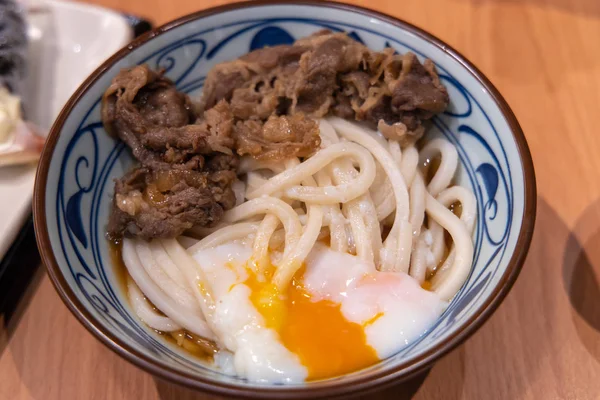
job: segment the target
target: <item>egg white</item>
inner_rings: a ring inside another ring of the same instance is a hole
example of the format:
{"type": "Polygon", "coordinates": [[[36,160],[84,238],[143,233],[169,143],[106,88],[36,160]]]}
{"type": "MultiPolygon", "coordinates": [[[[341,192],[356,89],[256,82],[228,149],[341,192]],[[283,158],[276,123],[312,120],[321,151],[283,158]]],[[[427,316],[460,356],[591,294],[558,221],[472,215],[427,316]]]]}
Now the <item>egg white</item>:
{"type": "MultiPolygon", "coordinates": [[[[376,352],[380,359],[390,356],[426,332],[442,312],[447,305],[439,296],[420,287],[416,280],[403,273],[386,273],[377,271],[374,266],[350,254],[335,252],[326,246],[319,244],[314,247],[306,261],[303,283],[312,301],[327,300],[340,304],[344,319],[363,325],[367,342],[376,352]]],[[[248,277],[246,263],[251,257],[251,240],[233,242],[210,249],[200,250],[193,255],[209,280],[216,303],[213,321],[216,336],[225,348],[214,360],[226,372],[235,374],[255,382],[282,383],[302,383],[308,376],[307,368],[301,364],[297,356],[285,347],[274,330],[266,327],[265,320],[250,300],[251,289],[243,283],[248,277]]]]}

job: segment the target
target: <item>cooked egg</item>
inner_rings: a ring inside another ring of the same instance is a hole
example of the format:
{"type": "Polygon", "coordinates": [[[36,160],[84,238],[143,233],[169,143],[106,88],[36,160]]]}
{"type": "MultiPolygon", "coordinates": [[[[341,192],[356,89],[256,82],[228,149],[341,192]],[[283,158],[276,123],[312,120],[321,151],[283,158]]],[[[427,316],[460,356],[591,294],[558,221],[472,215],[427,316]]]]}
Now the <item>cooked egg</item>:
{"type": "Polygon", "coordinates": [[[404,273],[379,272],[371,264],[351,255],[333,251],[326,246],[318,245],[313,250],[307,260],[307,267],[304,276],[304,284],[315,300],[326,299],[341,305],[341,312],[347,320],[361,325],[364,329],[368,344],[376,351],[379,358],[388,357],[426,332],[440,315],[447,305],[437,294],[423,289],[416,280],[404,273]]]}
{"type": "Polygon", "coordinates": [[[223,346],[233,355],[218,355],[217,360],[226,369],[232,367],[238,375],[257,382],[295,382],[328,378],[359,370],[389,356],[424,333],[441,313],[446,305],[436,294],[422,289],[414,279],[403,273],[384,273],[375,270],[374,266],[352,255],[336,252],[321,244],[315,246],[302,269],[296,274],[291,285],[283,294],[269,281],[275,267],[267,267],[260,271],[252,262],[250,242],[236,242],[197,252],[193,254],[211,283],[216,303],[213,326],[223,346]]]}
{"type": "Polygon", "coordinates": [[[223,347],[232,353],[231,358],[225,353],[216,358],[224,370],[230,369],[232,364],[236,374],[256,382],[291,383],[304,381],[307,376],[307,370],[300,362],[297,356],[286,348],[279,339],[276,331],[267,327],[264,318],[250,300],[252,289],[244,283],[248,278],[246,263],[251,254],[249,245],[242,242],[236,242],[197,252],[193,255],[203,270],[211,285],[212,293],[216,301],[212,322],[212,326],[223,347]]]}

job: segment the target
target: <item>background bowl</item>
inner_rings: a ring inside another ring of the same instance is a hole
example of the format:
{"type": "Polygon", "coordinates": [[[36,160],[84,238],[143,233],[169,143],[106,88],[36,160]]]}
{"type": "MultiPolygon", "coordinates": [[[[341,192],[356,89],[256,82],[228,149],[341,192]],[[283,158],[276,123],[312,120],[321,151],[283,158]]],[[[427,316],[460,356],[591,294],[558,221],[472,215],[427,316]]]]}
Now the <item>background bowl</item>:
{"type": "Polygon", "coordinates": [[[55,287],[67,305],[84,326],[114,351],[153,374],[189,386],[222,394],[262,398],[324,396],[329,398],[351,392],[357,394],[394,383],[420,372],[472,334],[497,307],[516,279],[528,249],[534,227],[536,190],[533,165],[524,136],[513,114],[498,92],[480,72],[455,51],[434,37],[408,24],[378,13],[352,6],[315,2],[278,3],[253,2],[219,7],[181,18],[137,40],[116,54],[91,75],[71,98],[54,125],[39,166],[34,201],[35,221],[39,247],[55,287]],[[402,53],[410,51],[433,60],[450,94],[451,105],[443,115],[435,118],[427,136],[443,135],[456,145],[461,161],[458,182],[473,189],[477,199],[478,219],[474,235],[475,247],[474,266],[466,283],[434,326],[423,336],[391,357],[362,371],[323,381],[291,386],[255,384],[214,371],[163,340],[136,318],[131,309],[112,267],[108,244],[104,237],[113,189],[112,179],[122,175],[133,162],[124,145],[105,134],[100,117],[100,98],[113,77],[121,68],[147,62],[152,68],[163,68],[180,90],[196,96],[200,93],[207,71],[217,63],[235,58],[255,48],[290,42],[323,28],[346,32],[376,51],[389,46],[402,53]]]}

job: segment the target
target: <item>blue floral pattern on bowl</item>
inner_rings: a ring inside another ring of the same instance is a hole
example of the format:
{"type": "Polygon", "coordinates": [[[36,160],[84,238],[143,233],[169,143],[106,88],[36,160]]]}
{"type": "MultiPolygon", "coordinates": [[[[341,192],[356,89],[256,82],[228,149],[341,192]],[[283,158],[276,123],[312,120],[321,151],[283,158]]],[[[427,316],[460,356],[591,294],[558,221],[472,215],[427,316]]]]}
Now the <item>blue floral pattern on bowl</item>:
{"type": "Polygon", "coordinates": [[[101,123],[100,104],[102,93],[119,69],[136,64],[147,63],[153,68],[163,68],[180,90],[196,98],[201,91],[207,71],[216,63],[235,58],[256,48],[288,43],[321,29],[347,32],[355,39],[374,49],[390,47],[401,53],[412,51],[421,58],[427,57],[434,61],[451,97],[451,107],[442,115],[435,118],[427,135],[445,137],[457,147],[461,162],[459,183],[472,188],[477,198],[478,218],[474,235],[475,247],[474,266],[466,283],[434,326],[418,339],[378,365],[337,380],[390,368],[416,358],[461,330],[500,283],[516,245],[524,214],[524,173],[517,144],[501,111],[482,85],[462,64],[439,47],[410,32],[390,23],[352,12],[312,6],[289,5],[237,10],[211,15],[182,25],[158,36],[135,49],[108,69],[82,96],[63,124],[48,171],[45,199],[47,225],[54,256],[67,283],[89,313],[124,343],[165,365],[181,371],[190,371],[218,380],[251,386],[255,385],[214,371],[202,362],[188,356],[147,328],[133,314],[112,267],[108,244],[104,236],[113,190],[113,179],[120,176],[134,163],[125,145],[107,136],[101,123]]]}

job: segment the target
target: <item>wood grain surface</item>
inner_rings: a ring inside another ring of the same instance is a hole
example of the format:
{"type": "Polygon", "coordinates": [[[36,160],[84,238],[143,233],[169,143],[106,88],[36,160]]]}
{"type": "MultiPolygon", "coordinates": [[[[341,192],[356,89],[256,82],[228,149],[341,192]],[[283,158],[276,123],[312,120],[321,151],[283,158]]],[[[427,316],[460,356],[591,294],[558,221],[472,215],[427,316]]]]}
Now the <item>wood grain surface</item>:
{"type": "MultiPolygon", "coordinates": [[[[469,340],[435,365],[430,372],[413,381],[371,398],[394,399],[600,399],[600,136],[597,122],[600,117],[600,0],[370,0],[352,2],[402,18],[433,33],[460,51],[483,71],[499,89],[515,112],[524,130],[534,157],[539,192],[537,225],[526,265],[512,291],[490,320],[469,340]]],[[[11,321],[0,336],[0,399],[68,400],[73,399],[214,399],[157,380],[117,356],[97,341],[79,324],[62,303],[44,273],[40,274],[21,306],[20,319],[11,321]]],[[[144,16],[160,24],[187,13],[226,2],[213,0],[94,0],[90,2],[144,16]]]]}

